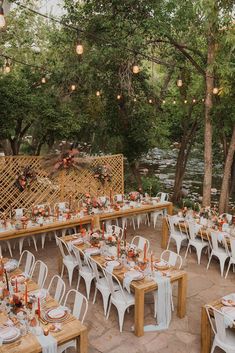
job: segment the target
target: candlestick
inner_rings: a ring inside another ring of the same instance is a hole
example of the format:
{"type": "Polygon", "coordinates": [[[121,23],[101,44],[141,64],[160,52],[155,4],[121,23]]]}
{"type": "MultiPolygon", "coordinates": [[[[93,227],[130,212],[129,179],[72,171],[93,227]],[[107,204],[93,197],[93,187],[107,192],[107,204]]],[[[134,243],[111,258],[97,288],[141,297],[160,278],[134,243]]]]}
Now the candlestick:
{"type": "Polygon", "coordinates": [[[15,293],[18,293],[18,282],[16,277],[15,282],[15,293]]]}
{"type": "Polygon", "coordinates": [[[9,282],[7,272],[5,268],[5,275],[7,287],[8,292],[9,290],[9,282]]]}
{"type": "Polygon", "coordinates": [[[146,262],[147,252],[147,242],[145,242],[144,247],[144,262],[146,262]]]}
{"type": "Polygon", "coordinates": [[[118,239],[117,242],[117,256],[119,259],[120,255],[120,239],[118,239]]]}
{"type": "Polygon", "coordinates": [[[92,217],[91,222],[91,234],[93,231],[94,219],[92,217]]]}
{"type": "Polygon", "coordinates": [[[102,223],[102,237],[104,240],[105,226],[104,222],[102,222],[102,223]]]}
{"type": "Polygon", "coordinates": [[[124,241],[126,245],[127,232],[126,234],[126,226],[124,229],[124,241]]]}
{"type": "Polygon", "coordinates": [[[38,296],[38,318],[40,318],[40,299],[38,296]]]}
{"type": "Polygon", "coordinates": [[[151,250],[151,270],[153,273],[153,254],[151,250]]]}
{"type": "Polygon", "coordinates": [[[27,285],[27,281],[25,281],[25,304],[27,304],[28,300],[28,292],[27,285]]]}

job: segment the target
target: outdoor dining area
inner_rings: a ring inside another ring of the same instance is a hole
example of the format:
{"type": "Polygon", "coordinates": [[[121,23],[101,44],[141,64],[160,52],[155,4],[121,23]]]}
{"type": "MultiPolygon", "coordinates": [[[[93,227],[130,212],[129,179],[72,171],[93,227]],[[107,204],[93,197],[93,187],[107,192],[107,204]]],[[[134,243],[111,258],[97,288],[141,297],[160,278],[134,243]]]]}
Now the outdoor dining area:
{"type": "MultiPolygon", "coordinates": [[[[0,233],[1,265],[0,263],[1,324],[0,334],[2,345],[1,352],[25,351],[30,352],[64,352],[67,348],[72,348],[82,353],[91,352],[89,338],[91,334],[91,344],[96,346],[97,342],[92,335],[93,314],[101,326],[108,329],[111,316],[113,329],[117,337],[124,335],[128,327],[129,336],[138,339],[151,335],[152,339],[160,334],[171,330],[172,320],[176,328],[181,325],[181,319],[184,327],[189,308],[193,312],[188,291],[194,291],[199,286],[203,290],[205,279],[200,278],[200,272],[210,281],[212,265],[215,283],[232,279],[234,275],[232,270],[235,263],[235,217],[229,214],[219,215],[215,209],[208,208],[175,210],[166,191],[153,196],[135,191],[125,194],[122,188],[122,157],[111,156],[107,162],[115,166],[120,187],[117,191],[112,183],[106,184],[102,190],[94,189],[98,185],[94,175],[90,175],[88,192],[82,194],[80,189],[71,188],[71,183],[76,183],[76,175],[72,172],[64,172],[57,180],[57,188],[48,188],[48,199],[41,192],[42,180],[37,179],[25,193],[15,192],[14,203],[9,204],[8,198],[13,198],[9,191],[15,186],[9,182],[1,202],[4,209],[1,213],[0,233]],[[42,198],[46,201],[53,195],[56,202],[42,202],[42,198]],[[199,279],[193,272],[199,270],[199,279]],[[87,316],[92,320],[88,325],[87,316]],[[13,207],[19,204],[25,207],[13,207]],[[195,277],[195,288],[192,286],[195,277]]],[[[209,353],[212,345],[225,349],[230,345],[232,353],[233,344],[220,336],[224,330],[233,330],[234,320],[235,293],[224,284],[220,291],[208,296],[208,302],[201,300],[198,309],[201,313],[201,331],[197,326],[197,334],[202,336],[195,346],[194,352],[201,345],[200,352],[209,353]]],[[[41,175],[43,167],[37,159],[36,175],[41,175]]],[[[32,163],[33,157],[21,157],[22,162],[32,163]]],[[[10,156],[11,164],[16,163],[20,169],[19,157],[14,161],[10,156]]],[[[5,157],[2,167],[10,161],[5,157]]]]}

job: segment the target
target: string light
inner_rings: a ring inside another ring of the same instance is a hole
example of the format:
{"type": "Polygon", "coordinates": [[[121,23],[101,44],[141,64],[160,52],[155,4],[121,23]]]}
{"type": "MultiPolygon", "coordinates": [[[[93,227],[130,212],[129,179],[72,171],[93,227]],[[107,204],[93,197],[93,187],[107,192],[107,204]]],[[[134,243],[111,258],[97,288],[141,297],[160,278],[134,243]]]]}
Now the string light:
{"type": "Polygon", "coordinates": [[[149,99],[149,101],[148,101],[151,105],[153,103],[152,99],[149,99]]]}
{"type": "Polygon", "coordinates": [[[71,86],[71,91],[75,91],[76,90],[76,86],[77,85],[73,84],[71,86]]]}
{"type": "Polygon", "coordinates": [[[3,0],[1,0],[0,3],[0,29],[2,29],[6,27],[6,23],[4,15],[3,4],[3,0]]]}
{"type": "Polygon", "coordinates": [[[138,100],[135,98],[132,100],[135,102],[138,100]]]}
{"type": "Polygon", "coordinates": [[[175,99],[173,102],[174,106],[176,103],[175,99]]]}
{"type": "Polygon", "coordinates": [[[84,51],[83,45],[82,45],[80,41],[79,40],[76,46],[76,52],[78,55],[82,55],[84,51]]]}
{"type": "Polygon", "coordinates": [[[213,94],[216,95],[219,93],[219,88],[218,87],[214,87],[213,90],[213,94]]]}
{"type": "Polygon", "coordinates": [[[193,103],[197,102],[196,101],[196,99],[193,99],[193,103]]]}
{"type": "Polygon", "coordinates": [[[206,99],[202,98],[202,102],[206,101],[204,100],[206,99]]]}
{"type": "Polygon", "coordinates": [[[117,95],[117,99],[120,100],[121,99],[121,95],[117,95]]]}
{"type": "Polygon", "coordinates": [[[96,96],[99,97],[101,96],[101,92],[100,91],[96,91],[96,96]]]}
{"type": "Polygon", "coordinates": [[[46,82],[46,77],[42,77],[41,82],[41,83],[45,84],[46,82]]]}
{"type": "Polygon", "coordinates": [[[177,81],[177,85],[178,87],[182,87],[183,86],[183,82],[182,79],[178,79],[177,81]]]}
{"type": "Polygon", "coordinates": [[[136,64],[134,64],[132,68],[132,72],[135,74],[138,74],[140,71],[140,69],[138,65],[136,64]]]}
{"type": "Polygon", "coordinates": [[[161,102],[164,104],[167,102],[164,100],[161,102]]]}

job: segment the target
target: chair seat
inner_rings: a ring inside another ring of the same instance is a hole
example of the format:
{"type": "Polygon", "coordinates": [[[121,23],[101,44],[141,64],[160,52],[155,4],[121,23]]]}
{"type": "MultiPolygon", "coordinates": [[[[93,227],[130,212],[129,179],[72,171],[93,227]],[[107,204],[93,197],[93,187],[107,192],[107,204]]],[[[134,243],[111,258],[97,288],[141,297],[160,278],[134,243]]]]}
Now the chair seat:
{"type": "Polygon", "coordinates": [[[218,343],[220,347],[226,349],[226,351],[228,350],[230,352],[235,352],[235,334],[232,330],[228,329],[226,329],[226,342],[220,340],[217,334],[215,337],[215,339],[218,343]],[[231,349],[232,347],[232,351],[231,349]]]}
{"type": "Polygon", "coordinates": [[[172,232],[170,233],[170,237],[175,238],[181,238],[182,240],[187,239],[187,235],[183,233],[182,233],[179,231],[174,231],[174,233],[172,232]]]}
{"type": "Polygon", "coordinates": [[[125,302],[123,301],[123,297],[121,291],[119,290],[115,292],[115,296],[112,296],[111,299],[113,303],[117,303],[118,304],[122,303],[126,306],[134,305],[135,303],[135,298],[133,294],[129,293],[125,290],[124,289],[125,297],[125,302]]]}
{"type": "Polygon", "coordinates": [[[205,242],[203,242],[199,239],[193,239],[195,240],[189,239],[189,243],[190,245],[198,247],[199,246],[202,248],[207,247],[209,244],[205,242]]]}
{"type": "MultiPolygon", "coordinates": [[[[108,284],[106,279],[107,278],[103,277],[98,280],[100,281],[96,283],[97,288],[103,290],[101,289],[109,290],[108,284]]],[[[118,284],[116,283],[114,283],[114,289],[116,292],[119,288],[118,284]]]]}
{"type": "Polygon", "coordinates": [[[63,257],[63,262],[66,266],[66,264],[70,264],[77,265],[76,259],[75,257],[70,255],[65,255],[67,256],[63,257]]]}
{"type": "Polygon", "coordinates": [[[88,266],[84,265],[86,266],[82,266],[82,267],[79,271],[80,275],[84,275],[89,276],[89,275],[93,277],[94,277],[94,275],[88,266]]]}
{"type": "Polygon", "coordinates": [[[225,251],[225,250],[221,248],[222,249],[215,250],[217,251],[213,250],[212,251],[212,255],[216,256],[220,258],[227,259],[229,257],[230,257],[225,251]]]}

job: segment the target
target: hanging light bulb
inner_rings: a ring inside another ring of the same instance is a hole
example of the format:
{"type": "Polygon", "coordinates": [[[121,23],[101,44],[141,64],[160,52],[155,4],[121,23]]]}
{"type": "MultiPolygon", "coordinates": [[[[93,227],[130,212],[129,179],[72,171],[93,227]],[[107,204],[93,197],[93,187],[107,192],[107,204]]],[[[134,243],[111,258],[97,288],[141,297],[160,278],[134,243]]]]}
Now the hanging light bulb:
{"type": "Polygon", "coordinates": [[[164,104],[167,102],[164,100],[161,102],[164,104]]]}
{"type": "Polygon", "coordinates": [[[206,99],[202,98],[202,102],[206,101],[204,100],[206,99]]]}
{"type": "Polygon", "coordinates": [[[77,85],[73,84],[71,86],[71,91],[75,91],[76,90],[76,86],[77,85]]]}
{"type": "Polygon", "coordinates": [[[213,94],[215,95],[219,93],[219,88],[218,87],[214,87],[213,90],[213,94]]]}
{"type": "Polygon", "coordinates": [[[76,52],[78,55],[82,55],[84,51],[83,45],[82,45],[80,41],[78,41],[76,47],[76,52]]]}
{"type": "Polygon", "coordinates": [[[184,103],[187,104],[187,100],[184,100],[184,103]]]}
{"type": "Polygon", "coordinates": [[[6,63],[4,68],[4,72],[7,74],[10,73],[11,69],[9,60],[7,58],[6,63]]]}
{"type": "Polygon", "coordinates": [[[181,78],[180,77],[177,81],[177,85],[178,87],[182,87],[183,86],[183,82],[181,78]]]}
{"type": "Polygon", "coordinates": [[[176,103],[175,99],[173,102],[174,106],[176,103]]]}
{"type": "Polygon", "coordinates": [[[3,1],[1,1],[0,4],[0,29],[2,29],[6,27],[6,23],[4,15],[4,11],[2,5],[3,5],[3,1]]]}
{"type": "Polygon", "coordinates": [[[46,82],[46,77],[42,77],[41,81],[44,85],[46,82]]]}
{"type": "Polygon", "coordinates": [[[100,91],[96,91],[96,96],[99,97],[100,97],[101,93],[100,91]]]}
{"type": "Polygon", "coordinates": [[[140,71],[140,69],[138,65],[136,64],[134,64],[132,68],[132,72],[135,74],[138,74],[140,71]]]}
{"type": "Polygon", "coordinates": [[[117,99],[120,100],[121,99],[121,95],[117,95],[117,99]]]}
{"type": "Polygon", "coordinates": [[[135,98],[132,100],[135,102],[138,100],[135,98]]]}
{"type": "Polygon", "coordinates": [[[196,101],[196,99],[193,99],[193,103],[197,102],[196,101]]]}
{"type": "Polygon", "coordinates": [[[153,103],[152,99],[149,99],[149,101],[148,101],[151,105],[153,103]]]}

